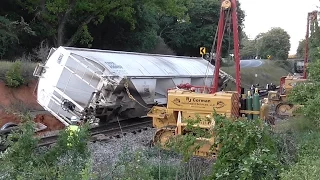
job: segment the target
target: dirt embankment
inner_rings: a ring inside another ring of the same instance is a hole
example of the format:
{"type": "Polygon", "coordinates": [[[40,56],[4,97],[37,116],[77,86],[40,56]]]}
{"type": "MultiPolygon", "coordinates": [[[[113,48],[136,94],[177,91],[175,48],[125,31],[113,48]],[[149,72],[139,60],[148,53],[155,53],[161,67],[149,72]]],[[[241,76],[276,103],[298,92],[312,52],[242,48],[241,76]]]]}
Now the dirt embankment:
{"type": "Polygon", "coordinates": [[[8,122],[20,123],[20,118],[17,112],[30,111],[37,112],[33,113],[35,116],[34,122],[40,122],[44,124],[48,127],[45,131],[48,131],[61,129],[65,126],[63,124],[51,115],[45,112],[43,108],[37,103],[36,98],[36,87],[38,81],[34,80],[30,82],[29,81],[28,85],[24,85],[18,88],[10,88],[6,86],[4,82],[0,81],[0,127],[1,127],[8,122]]]}

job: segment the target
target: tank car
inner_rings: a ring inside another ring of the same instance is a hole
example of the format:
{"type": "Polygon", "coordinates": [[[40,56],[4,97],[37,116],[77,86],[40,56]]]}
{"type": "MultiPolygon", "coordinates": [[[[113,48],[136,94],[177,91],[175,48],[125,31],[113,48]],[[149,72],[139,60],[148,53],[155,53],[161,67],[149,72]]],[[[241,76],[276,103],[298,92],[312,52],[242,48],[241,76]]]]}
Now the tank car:
{"type": "MultiPolygon", "coordinates": [[[[145,116],[150,108],[155,105],[166,105],[167,101],[167,90],[176,87],[180,84],[189,83],[198,86],[211,86],[214,67],[204,59],[200,58],[150,54],[115,51],[68,47],[61,47],[57,48],[52,48],[45,63],[38,64],[34,71],[33,75],[38,77],[37,96],[37,101],[44,109],[48,111],[64,124],[69,126],[71,117],[75,116],[85,121],[105,123],[113,121],[145,116]]],[[[221,70],[221,77],[229,76],[221,70]]]]}

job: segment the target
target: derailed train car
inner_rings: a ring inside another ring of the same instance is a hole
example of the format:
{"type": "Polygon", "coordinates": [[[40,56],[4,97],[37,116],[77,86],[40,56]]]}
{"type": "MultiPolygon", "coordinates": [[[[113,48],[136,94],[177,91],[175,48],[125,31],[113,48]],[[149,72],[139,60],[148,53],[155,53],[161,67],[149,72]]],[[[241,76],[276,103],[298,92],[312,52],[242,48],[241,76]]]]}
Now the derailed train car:
{"type": "MultiPolygon", "coordinates": [[[[61,47],[57,48],[52,48],[48,56],[47,61],[43,64],[38,64],[33,74],[39,78],[37,89],[37,101],[42,107],[53,115],[59,120],[66,125],[70,124],[70,117],[75,116],[85,121],[95,122],[99,121],[100,123],[132,118],[145,116],[150,108],[156,104],[165,105],[167,102],[167,90],[176,87],[181,84],[189,83],[198,86],[211,86],[214,67],[205,60],[201,58],[181,57],[176,56],[160,55],[114,51],[90,49],[67,47],[61,47]]],[[[221,72],[222,81],[226,82],[228,78],[227,73],[221,72]]]]}

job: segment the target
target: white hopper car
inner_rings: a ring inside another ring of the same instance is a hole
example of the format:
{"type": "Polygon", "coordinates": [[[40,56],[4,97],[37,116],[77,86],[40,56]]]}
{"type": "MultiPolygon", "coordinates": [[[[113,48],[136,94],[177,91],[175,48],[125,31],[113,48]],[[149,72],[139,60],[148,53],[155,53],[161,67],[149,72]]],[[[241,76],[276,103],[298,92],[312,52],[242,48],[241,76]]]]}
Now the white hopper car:
{"type": "MultiPolygon", "coordinates": [[[[71,116],[76,116],[82,120],[89,121],[93,121],[108,122],[117,119],[126,119],[144,116],[146,115],[150,107],[156,104],[166,104],[167,96],[167,90],[175,87],[180,84],[189,83],[196,86],[210,86],[212,82],[214,70],[214,66],[210,64],[205,60],[201,58],[184,57],[125,52],[67,47],[61,47],[57,48],[52,48],[45,63],[37,66],[33,75],[39,77],[37,89],[37,101],[44,109],[48,111],[64,124],[69,125],[71,116]]],[[[222,80],[227,80],[229,76],[221,71],[222,80]]]]}

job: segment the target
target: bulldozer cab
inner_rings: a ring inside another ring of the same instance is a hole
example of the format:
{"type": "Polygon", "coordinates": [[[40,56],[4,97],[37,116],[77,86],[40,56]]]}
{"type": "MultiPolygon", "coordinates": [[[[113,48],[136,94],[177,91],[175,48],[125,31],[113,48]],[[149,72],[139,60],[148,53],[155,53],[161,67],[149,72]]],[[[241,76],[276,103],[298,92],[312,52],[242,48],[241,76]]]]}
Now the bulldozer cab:
{"type": "Polygon", "coordinates": [[[280,100],[280,96],[277,91],[269,91],[268,94],[268,98],[269,102],[271,100],[280,100]]]}

